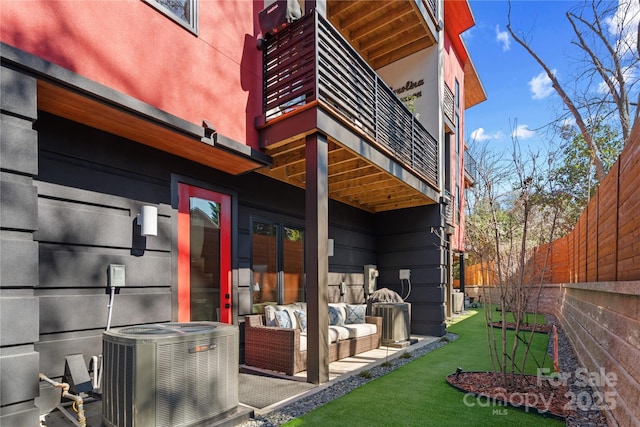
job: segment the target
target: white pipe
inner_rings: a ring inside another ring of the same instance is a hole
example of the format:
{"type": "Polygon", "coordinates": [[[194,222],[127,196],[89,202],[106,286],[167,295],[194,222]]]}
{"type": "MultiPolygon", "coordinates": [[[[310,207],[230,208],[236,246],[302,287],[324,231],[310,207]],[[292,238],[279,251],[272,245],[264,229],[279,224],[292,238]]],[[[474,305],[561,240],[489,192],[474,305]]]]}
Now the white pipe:
{"type": "Polygon", "coordinates": [[[102,371],[102,355],[97,356],[92,356],[90,362],[89,369],[93,368],[93,378],[92,385],[94,390],[99,389],[101,385],[102,371]]]}
{"type": "Polygon", "coordinates": [[[74,419],[70,417],[68,412],[64,411],[62,405],[58,405],[58,408],[65,413],[70,420],[80,427],[86,427],[86,419],[84,411],[84,404],[83,399],[80,395],[75,395],[69,392],[70,387],[68,383],[61,383],[50,379],[43,374],[41,372],[39,375],[40,380],[46,381],[53,386],[62,389],[62,396],[73,401],[74,401],[74,410],[76,410],[78,414],[78,422],[76,423],[74,419]]]}
{"type": "Polygon", "coordinates": [[[108,310],[108,316],[106,330],[108,331],[110,328],[112,313],[113,304],[115,293],[115,287],[111,285],[110,301],[109,299],[108,310]]]}

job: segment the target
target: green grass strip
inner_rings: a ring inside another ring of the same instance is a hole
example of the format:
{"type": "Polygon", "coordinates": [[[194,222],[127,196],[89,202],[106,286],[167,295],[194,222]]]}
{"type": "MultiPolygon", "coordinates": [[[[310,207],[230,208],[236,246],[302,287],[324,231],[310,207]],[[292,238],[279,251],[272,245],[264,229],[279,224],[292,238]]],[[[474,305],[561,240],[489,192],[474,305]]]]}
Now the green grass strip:
{"type": "MultiPolygon", "coordinates": [[[[510,407],[505,407],[468,395],[448,385],[445,378],[459,366],[466,371],[488,371],[492,370],[486,338],[485,319],[482,309],[478,309],[476,314],[447,327],[448,331],[459,335],[458,339],[407,364],[381,377],[286,424],[286,426],[374,426],[527,426],[563,426],[564,422],[510,407]]],[[[538,361],[545,361],[545,367],[551,368],[552,362],[546,354],[548,336],[544,334],[535,334],[532,351],[538,361]]],[[[536,374],[536,365],[532,361],[527,368],[527,373],[536,374]]],[[[515,336],[511,331],[507,337],[511,343],[515,336]]]]}

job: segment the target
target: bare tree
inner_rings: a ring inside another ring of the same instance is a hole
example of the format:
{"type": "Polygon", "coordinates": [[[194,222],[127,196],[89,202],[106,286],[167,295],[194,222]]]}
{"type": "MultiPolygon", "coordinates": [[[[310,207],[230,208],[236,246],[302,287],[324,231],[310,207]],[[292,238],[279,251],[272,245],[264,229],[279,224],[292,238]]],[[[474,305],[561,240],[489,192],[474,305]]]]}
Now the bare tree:
{"type": "Polygon", "coordinates": [[[562,189],[555,184],[551,158],[544,160],[539,153],[522,153],[517,137],[513,135],[511,159],[507,160],[494,155],[484,146],[478,152],[472,144],[478,168],[478,179],[475,186],[470,188],[467,222],[467,250],[472,256],[472,261],[492,270],[481,275],[481,293],[486,306],[484,313],[489,326],[486,331],[491,363],[494,371],[500,374],[502,386],[509,387],[516,385],[523,377],[513,374],[524,373],[537,322],[538,306],[547,267],[548,250],[544,257],[544,265],[539,269],[531,260],[534,248],[542,242],[551,242],[555,236],[557,218],[563,206],[562,189]],[[506,332],[513,327],[513,335],[506,332]],[[523,356],[519,356],[521,347],[523,356]]]}
{"type": "Polygon", "coordinates": [[[592,0],[590,4],[585,3],[581,9],[567,12],[566,16],[573,30],[577,40],[573,42],[585,56],[586,69],[582,80],[596,84],[597,88],[590,87],[588,96],[581,97],[567,92],[551,68],[533,49],[523,36],[518,36],[511,26],[511,1],[509,5],[507,29],[515,41],[524,48],[543,69],[555,90],[573,117],[589,148],[591,160],[595,166],[597,178],[600,182],[606,174],[598,146],[590,133],[591,122],[613,113],[617,115],[621,134],[624,141],[628,140],[632,129],[639,116],[640,91],[636,88],[638,84],[637,68],[640,63],[638,52],[640,45],[640,36],[638,16],[640,15],[640,0],[621,0],[617,3],[608,1],[592,0]],[[634,104],[629,97],[637,92],[638,99],[634,104]]]}

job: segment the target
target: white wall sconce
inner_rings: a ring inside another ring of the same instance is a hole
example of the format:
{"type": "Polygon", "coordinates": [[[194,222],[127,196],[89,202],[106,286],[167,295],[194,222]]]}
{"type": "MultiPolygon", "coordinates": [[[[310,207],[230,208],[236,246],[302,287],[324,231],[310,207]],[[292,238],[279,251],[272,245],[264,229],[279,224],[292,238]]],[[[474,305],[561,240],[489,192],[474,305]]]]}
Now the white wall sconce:
{"type": "Polygon", "coordinates": [[[137,223],[141,228],[141,234],[144,236],[157,236],[157,207],[155,206],[143,205],[141,211],[137,217],[137,223]]]}
{"type": "Polygon", "coordinates": [[[327,252],[329,257],[334,256],[334,239],[328,239],[328,241],[327,252]]]}

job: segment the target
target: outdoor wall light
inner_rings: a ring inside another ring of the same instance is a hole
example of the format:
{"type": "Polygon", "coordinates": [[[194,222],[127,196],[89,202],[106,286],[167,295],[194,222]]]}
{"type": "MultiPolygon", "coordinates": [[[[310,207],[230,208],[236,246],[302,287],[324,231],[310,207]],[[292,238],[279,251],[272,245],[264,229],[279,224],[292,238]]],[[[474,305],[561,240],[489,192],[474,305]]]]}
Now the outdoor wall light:
{"type": "Polygon", "coordinates": [[[144,236],[157,236],[157,207],[155,206],[143,205],[141,211],[137,216],[137,223],[141,228],[141,234],[144,236]]]}
{"type": "Polygon", "coordinates": [[[328,239],[327,252],[328,256],[330,257],[334,255],[334,239],[328,239]]]}

